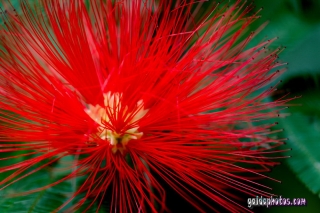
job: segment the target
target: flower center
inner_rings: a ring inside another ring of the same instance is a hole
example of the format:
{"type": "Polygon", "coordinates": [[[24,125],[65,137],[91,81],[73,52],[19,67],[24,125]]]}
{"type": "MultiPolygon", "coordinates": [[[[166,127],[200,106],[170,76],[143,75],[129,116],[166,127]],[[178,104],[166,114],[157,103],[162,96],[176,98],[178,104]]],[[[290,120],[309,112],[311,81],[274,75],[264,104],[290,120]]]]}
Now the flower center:
{"type": "MultiPolygon", "coordinates": [[[[112,147],[112,151],[114,154],[119,150],[123,155],[123,152],[126,148],[126,146],[130,140],[135,140],[141,138],[144,132],[139,132],[139,126],[137,125],[137,121],[144,117],[148,111],[148,109],[144,109],[144,104],[142,100],[138,101],[135,107],[130,111],[126,105],[123,109],[120,100],[122,95],[118,93],[111,94],[110,92],[103,94],[104,98],[104,106],[96,105],[94,106],[89,104],[87,109],[85,111],[95,122],[99,124],[98,130],[98,134],[101,139],[109,141],[109,142],[112,147]],[[115,131],[110,128],[112,124],[111,120],[116,120],[119,119],[123,119],[127,125],[132,128],[127,129],[121,133],[115,131]]],[[[94,141],[89,141],[90,144],[94,141]]]]}

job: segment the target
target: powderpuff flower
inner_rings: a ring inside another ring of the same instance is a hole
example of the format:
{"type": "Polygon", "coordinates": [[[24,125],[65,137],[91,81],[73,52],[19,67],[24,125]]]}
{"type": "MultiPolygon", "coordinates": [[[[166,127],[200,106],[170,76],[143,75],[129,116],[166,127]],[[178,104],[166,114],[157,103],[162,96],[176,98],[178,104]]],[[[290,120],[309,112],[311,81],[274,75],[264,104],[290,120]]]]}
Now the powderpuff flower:
{"type": "Polygon", "coordinates": [[[39,0],[37,4],[20,0],[21,13],[17,14],[10,1],[5,1],[1,13],[2,24],[0,30],[0,106],[1,110],[0,153],[9,154],[1,158],[2,164],[0,171],[9,174],[0,181],[2,191],[56,162],[61,162],[68,157],[73,160],[63,166],[71,171],[61,179],[23,193],[35,193],[79,177],[86,178],[64,204],[58,207],[55,211],[89,210],[96,202],[99,208],[107,200],[111,212],[168,212],[165,183],[196,209],[203,212],[209,209],[216,212],[219,208],[214,203],[232,212],[249,210],[239,203],[239,198],[232,192],[241,191],[249,197],[273,195],[265,191],[269,188],[261,185],[255,179],[267,177],[264,173],[277,164],[272,154],[279,152],[276,148],[285,142],[271,135],[275,132],[270,130],[276,124],[263,122],[278,115],[278,111],[285,107],[287,100],[282,99],[272,102],[265,101],[274,88],[265,88],[283,69],[277,58],[282,49],[270,50],[269,46],[273,40],[264,41],[253,47],[247,47],[255,33],[247,34],[248,26],[259,17],[257,13],[252,13],[252,6],[237,1],[233,6],[210,2],[213,6],[205,12],[201,6],[205,3],[185,0],[169,1],[142,0],[52,1],[39,0]]]}

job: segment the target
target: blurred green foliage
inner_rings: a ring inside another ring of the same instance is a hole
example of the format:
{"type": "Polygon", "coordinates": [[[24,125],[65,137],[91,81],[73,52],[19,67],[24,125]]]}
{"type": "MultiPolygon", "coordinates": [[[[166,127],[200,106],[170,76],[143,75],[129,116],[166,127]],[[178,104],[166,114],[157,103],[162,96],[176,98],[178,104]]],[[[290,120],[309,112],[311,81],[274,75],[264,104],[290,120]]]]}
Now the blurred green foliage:
{"type": "Polygon", "coordinates": [[[272,0],[268,1],[258,0],[254,3],[258,8],[263,7],[261,12],[262,18],[256,21],[254,28],[267,20],[269,22],[265,29],[255,38],[255,42],[260,42],[266,35],[268,38],[279,37],[273,44],[275,48],[278,46],[286,46],[286,48],[280,56],[280,60],[289,63],[287,71],[280,78],[284,81],[279,86],[278,91],[275,92],[272,98],[276,100],[282,96],[287,95],[288,98],[299,97],[289,103],[290,108],[282,112],[290,116],[278,119],[279,123],[277,127],[285,130],[278,135],[288,139],[286,148],[291,147],[293,151],[283,154],[292,156],[283,162],[284,164],[275,169],[270,175],[272,177],[282,181],[282,185],[272,181],[265,181],[267,185],[273,187],[273,193],[290,198],[306,198],[309,204],[304,207],[284,207],[258,208],[257,211],[266,212],[279,212],[283,213],[290,212],[320,212],[320,202],[319,198],[320,192],[320,12],[320,0],[272,0]]]}

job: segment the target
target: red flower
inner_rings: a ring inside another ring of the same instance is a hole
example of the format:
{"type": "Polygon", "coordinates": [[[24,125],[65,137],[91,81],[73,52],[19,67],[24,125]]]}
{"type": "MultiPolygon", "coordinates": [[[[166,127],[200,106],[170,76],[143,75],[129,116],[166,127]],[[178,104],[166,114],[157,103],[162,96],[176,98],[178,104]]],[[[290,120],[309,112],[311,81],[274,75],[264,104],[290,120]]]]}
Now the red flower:
{"type": "Polygon", "coordinates": [[[170,187],[200,211],[209,208],[216,210],[212,203],[216,203],[231,211],[245,211],[247,207],[237,204],[237,197],[230,192],[232,188],[246,193],[248,197],[259,195],[270,196],[255,180],[277,163],[273,161],[274,157],[270,156],[283,142],[273,137],[270,128],[276,124],[260,124],[265,120],[276,116],[286,101],[280,100],[268,103],[263,100],[275,89],[262,89],[279,73],[271,70],[281,65],[276,60],[281,49],[266,51],[272,40],[263,42],[252,48],[245,48],[254,35],[245,36],[248,25],[258,18],[258,14],[248,15],[252,8],[238,2],[230,7],[215,4],[210,11],[201,15],[201,3],[183,0],[172,1],[112,0],[91,1],[87,8],[82,0],[64,1],[42,1],[39,7],[25,1],[21,1],[22,15],[17,15],[9,5],[2,14],[3,24],[1,28],[0,49],[0,106],[2,110],[0,135],[1,139],[0,153],[20,153],[0,160],[6,161],[23,156],[31,158],[2,167],[0,172],[13,171],[9,176],[0,182],[2,189],[68,156],[75,156],[71,173],[58,181],[28,192],[40,191],[79,176],[85,176],[86,180],[60,209],[76,198],[83,197],[70,209],[88,210],[96,200],[99,206],[106,197],[111,197],[110,212],[154,212],[167,210],[165,201],[166,193],[161,181],[165,181],[170,187]]]}

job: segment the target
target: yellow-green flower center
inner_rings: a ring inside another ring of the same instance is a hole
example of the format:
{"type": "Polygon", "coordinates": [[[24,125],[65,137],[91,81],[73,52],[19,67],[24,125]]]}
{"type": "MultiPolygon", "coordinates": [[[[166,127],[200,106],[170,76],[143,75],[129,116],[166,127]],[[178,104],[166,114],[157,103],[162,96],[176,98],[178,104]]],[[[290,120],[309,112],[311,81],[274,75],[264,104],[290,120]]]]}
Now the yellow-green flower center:
{"type": "Polygon", "coordinates": [[[136,105],[133,109],[129,110],[127,105],[122,109],[121,101],[122,95],[119,93],[113,93],[109,92],[104,94],[104,106],[96,105],[89,105],[86,112],[93,120],[99,124],[98,130],[98,134],[101,139],[108,141],[112,147],[112,152],[115,153],[119,150],[122,154],[126,147],[126,146],[130,140],[140,139],[144,133],[139,131],[139,127],[137,123],[140,119],[144,117],[148,111],[148,109],[144,109],[144,104],[142,100],[138,101],[136,105]],[[123,119],[129,125],[134,127],[128,129],[121,133],[116,132],[110,129],[104,124],[108,123],[111,124],[111,119],[123,119]]]}

